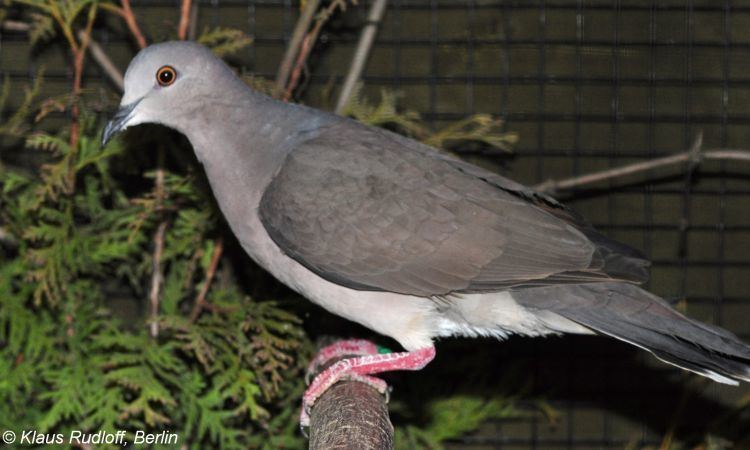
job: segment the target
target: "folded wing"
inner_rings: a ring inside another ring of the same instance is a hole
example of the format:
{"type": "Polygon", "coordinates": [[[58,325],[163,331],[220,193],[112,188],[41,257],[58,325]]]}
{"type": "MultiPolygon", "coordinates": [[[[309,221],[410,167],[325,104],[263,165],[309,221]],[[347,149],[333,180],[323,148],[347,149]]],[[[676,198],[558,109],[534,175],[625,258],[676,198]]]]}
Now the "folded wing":
{"type": "Polygon", "coordinates": [[[647,278],[647,263],[636,251],[603,237],[576,215],[552,200],[492,173],[450,158],[416,142],[385,131],[369,128],[347,121],[328,127],[293,150],[263,195],[260,207],[261,220],[270,236],[285,253],[323,278],[354,289],[387,291],[422,296],[437,296],[457,292],[489,292],[515,287],[619,280],[639,283],[647,278]]]}

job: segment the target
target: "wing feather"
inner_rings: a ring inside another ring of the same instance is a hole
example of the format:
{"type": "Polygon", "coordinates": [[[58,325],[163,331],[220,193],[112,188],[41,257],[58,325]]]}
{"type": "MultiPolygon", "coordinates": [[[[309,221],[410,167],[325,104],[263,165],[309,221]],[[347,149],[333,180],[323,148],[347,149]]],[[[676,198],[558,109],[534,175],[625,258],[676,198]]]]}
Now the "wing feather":
{"type": "Polygon", "coordinates": [[[522,286],[614,280],[641,281],[645,276],[645,261],[624,245],[613,243],[599,234],[579,217],[552,200],[499,176],[438,153],[416,142],[391,133],[345,121],[328,128],[293,150],[264,193],[260,206],[261,220],[269,235],[284,252],[323,278],[357,289],[389,291],[422,296],[444,295],[453,292],[493,291],[522,286]],[[617,269],[610,274],[608,267],[617,269]]]}

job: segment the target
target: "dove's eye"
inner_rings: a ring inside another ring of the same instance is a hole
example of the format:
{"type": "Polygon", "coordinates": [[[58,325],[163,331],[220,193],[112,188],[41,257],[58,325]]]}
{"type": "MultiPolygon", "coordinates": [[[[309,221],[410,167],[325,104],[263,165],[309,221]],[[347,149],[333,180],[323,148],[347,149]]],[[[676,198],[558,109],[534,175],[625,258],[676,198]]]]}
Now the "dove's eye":
{"type": "Polygon", "coordinates": [[[157,82],[162,86],[168,86],[172,84],[175,80],[177,75],[175,69],[172,67],[167,65],[161,67],[156,74],[157,82]]]}

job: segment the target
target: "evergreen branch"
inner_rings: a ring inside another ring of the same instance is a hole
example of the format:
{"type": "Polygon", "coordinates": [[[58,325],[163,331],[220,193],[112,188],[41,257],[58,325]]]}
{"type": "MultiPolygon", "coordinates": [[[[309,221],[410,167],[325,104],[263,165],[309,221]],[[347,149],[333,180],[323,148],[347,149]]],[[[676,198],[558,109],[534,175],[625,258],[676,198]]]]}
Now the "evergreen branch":
{"type": "Polygon", "coordinates": [[[218,56],[223,56],[237,51],[252,43],[252,39],[242,31],[237,29],[217,27],[211,30],[206,29],[196,41],[210,48],[218,56]]]}
{"type": "Polygon", "coordinates": [[[25,143],[27,148],[32,148],[46,151],[54,153],[65,153],[69,151],[69,144],[63,139],[59,137],[40,132],[30,134],[25,143]]]}
{"type": "MultiPolygon", "coordinates": [[[[47,28],[46,23],[51,23],[48,16],[32,14],[32,18],[35,22],[33,25],[25,22],[7,20],[0,23],[0,28],[4,30],[23,32],[28,32],[32,45],[36,42],[51,37],[51,33],[55,30],[47,28]],[[35,19],[38,15],[39,19],[35,19]]],[[[124,86],[122,73],[117,68],[99,43],[89,36],[89,48],[93,58],[104,72],[122,93],[124,86]]],[[[78,39],[82,41],[84,34],[84,30],[78,30],[77,35],[78,39]]],[[[110,10],[113,5],[106,4],[102,4],[102,9],[106,5],[111,8],[104,8],[110,10]]]]}
{"type": "Polygon", "coordinates": [[[450,125],[434,133],[422,141],[426,144],[437,148],[447,148],[451,142],[463,142],[474,141],[483,143],[497,149],[509,152],[511,148],[518,140],[518,134],[511,132],[505,132],[501,131],[502,119],[498,119],[486,114],[475,114],[450,125]]]}
{"type": "MultiPolygon", "coordinates": [[[[486,395],[480,396],[455,394],[449,397],[431,399],[425,407],[429,420],[418,427],[413,425],[402,426],[397,429],[395,435],[395,449],[441,449],[444,441],[457,439],[471,431],[476,430],[484,423],[492,419],[505,419],[521,416],[521,412],[516,410],[514,398],[494,394],[487,399],[486,395]]],[[[392,405],[392,410],[397,410],[399,405],[392,405]]]]}
{"type": "Polygon", "coordinates": [[[30,6],[41,10],[48,13],[50,12],[49,0],[13,0],[17,3],[30,6]]]}
{"type": "Polygon", "coordinates": [[[53,0],[49,0],[47,3],[49,12],[52,18],[56,21],[67,41],[69,46],[74,54],[77,54],[79,45],[74,36],[71,29],[68,25],[68,21],[63,16],[59,8],[59,2],[53,0]]]}
{"type": "MultiPolygon", "coordinates": [[[[70,132],[71,151],[75,151],[78,144],[80,131],[78,98],[81,91],[85,55],[89,44],[94,22],[97,14],[97,3],[94,3],[89,7],[86,25],[81,36],[80,44],[75,47],[71,46],[74,57],[74,76],[72,92],[72,99],[73,103],[71,109],[72,122],[70,132]]],[[[74,17],[69,19],[65,26],[66,34],[73,34],[72,29],[72,22],[74,17]]],[[[71,170],[69,173],[69,186],[74,187],[75,182],[74,177],[75,173],[71,170]]]]}
{"type": "MultiPolygon", "coordinates": [[[[16,107],[15,112],[0,125],[0,135],[3,134],[15,137],[22,137],[27,131],[27,127],[26,122],[35,102],[41,91],[43,80],[44,69],[42,66],[35,75],[33,84],[29,87],[25,87],[24,97],[20,105],[16,107]]],[[[10,78],[6,74],[0,94],[0,111],[4,110],[11,88],[10,78]]]]}
{"type": "Polygon", "coordinates": [[[362,85],[358,84],[354,91],[342,115],[350,116],[359,121],[368,125],[383,127],[395,125],[401,133],[420,139],[425,139],[429,137],[430,131],[422,122],[418,113],[414,111],[397,111],[398,94],[388,89],[382,89],[379,104],[371,104],[362,94],[362,85]]]}
{"type": "Polygon", "coordinates": [[[55,33],[55,24],[50,16],[36,13],[30,13],[31,23],[26,31],[28,31],[30,40],[32,46],[41,41],[51,38],[55,33]]]}

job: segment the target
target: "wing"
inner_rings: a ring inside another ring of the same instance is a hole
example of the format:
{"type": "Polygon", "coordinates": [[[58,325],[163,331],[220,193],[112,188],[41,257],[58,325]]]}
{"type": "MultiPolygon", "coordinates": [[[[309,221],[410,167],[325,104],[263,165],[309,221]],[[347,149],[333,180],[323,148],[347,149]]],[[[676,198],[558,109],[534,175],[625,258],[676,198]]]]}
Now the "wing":
{"type": "Polygon", "coordinates": [[[356,289],[388,291],[421,296],[436,296],[456,292],[496,291],[513,287],[612,280],[641,281],[646,277],[644,261],[623,250],[630,250],[622,244],[612,244],[572,213],[550,199],[535,197],[519,185],[496,175],[438,153],[419,143],[388,132],[345,121],[322,130],[318,136],[302,143],[291,152],[263,195],[259,211],[262,223],[273,240],[286,254],[327,280],[356,289]]]}

